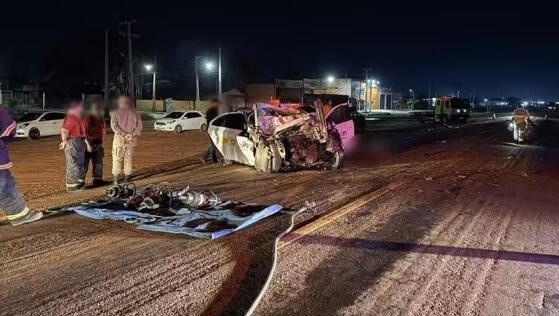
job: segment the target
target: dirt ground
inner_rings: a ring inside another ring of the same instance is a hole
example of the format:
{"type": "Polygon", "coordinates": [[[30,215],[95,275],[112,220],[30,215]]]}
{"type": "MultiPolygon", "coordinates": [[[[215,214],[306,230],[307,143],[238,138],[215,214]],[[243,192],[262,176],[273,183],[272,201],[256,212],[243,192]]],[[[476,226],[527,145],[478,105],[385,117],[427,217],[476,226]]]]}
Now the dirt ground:
{"type": "MultiPolygon", "coordinates": [[[[280,249],[274,277],[255,315],[559,315],[559,215],[557,189],[559,185],[559,122],[538,120],[537,137],[530,144],[521,146],[510,143],[511,136],[503,121],[480,123],[459,128],[422,128],[412,131],[370,134],[362,137],[364,152],[340,171],[310,170],[270,175],[260,174],[245,166],[202,165],[198,160],[207,145],[206,137],[197,132],[174,134],[146,132],[138,149],[138,184],[167,181],[174,185],[186,184],[215,191],[225,197],[260,203],[280,203],[291,209],[305,208],[297,223],[351,202],[367,193],[400,181],[401,186],[280,249]]],[[[290,217],[286,214],[274,217],[233,235],[214,241],[140,231],[119,223],[87,219],[74,214],[51,217],[22,227],[0,226],[0,315],[121,315],[125,314],[226,315],[243,315],[259,293],[272,266],[274,237],[289,225],[290,217]]],[[[71,195],[63,191],[63,154],[57,150],[58,139],[47,138],[35,142],[19,141],[10,145],[18,185],[33,208],[40,209],[82,201],[102,194],[102,188],[71,195]]]]}

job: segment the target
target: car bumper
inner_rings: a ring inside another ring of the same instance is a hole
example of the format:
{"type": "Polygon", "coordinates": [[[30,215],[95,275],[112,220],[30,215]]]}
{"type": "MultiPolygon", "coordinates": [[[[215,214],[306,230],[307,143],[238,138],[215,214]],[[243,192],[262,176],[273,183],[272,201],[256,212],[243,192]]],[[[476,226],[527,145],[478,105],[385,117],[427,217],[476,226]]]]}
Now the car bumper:
{"type": "Polygon", "coordinates": [[[28,137],[28,131],[24,129],[16,129],[16,132],[15,137],[28,137]]]}
{"type": "Polygon", "coordinates": [[[174,131],[174,127],[176,126],[170,125],[155,125],[154,128],[157,131],[174,131]]]}

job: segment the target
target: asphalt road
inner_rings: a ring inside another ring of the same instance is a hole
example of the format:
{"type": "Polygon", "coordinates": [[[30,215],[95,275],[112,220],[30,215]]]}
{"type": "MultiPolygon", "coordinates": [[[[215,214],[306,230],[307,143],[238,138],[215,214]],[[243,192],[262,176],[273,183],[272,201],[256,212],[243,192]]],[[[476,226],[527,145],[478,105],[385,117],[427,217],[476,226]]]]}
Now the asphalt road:
{"type": "MultiPolygon", "coordinates": [[[[138,150],[140,159],[139,184],[166,181],[174,185],[189,185],[213,190],[228,198],[260,203],[280,203],[291,209],[305,208],[295,222],[303,228],[292,234],[298,238],[280,249],[278,265],[271,283],[255,313],[259,315],[551,315],[559,313],[559,270],[557,192],[559,185],[559,122],[539,120],[535,139],[527,145],[513,145],[504,120],[478,122],[464,126],[419,126],[401,131],[371,132],[361,136],[361,150],[342,171],[312,170],[270,175],[260,174],[244,166],[201,165],[197,160],[206,145],[200,133],[170,135],[147,132],[138,150]],[[345,208],[350,211],[313,230],[305,230],[315,217],[345,208]],[[394,183],[400,184],[385,194],[369,200],[363,198],[394,183]],[[361,199],[360,207],[347,207],[361,199]]],[[[0,315],[121,315],[125,314],[228,315],[244,314],[263,286],[272,264],[274,237],[289,225],[290,215],[282,214],[233,235],[214,241],[138,231],[119,223],[86,219],[73,213],[50,218],[22,227],[0,226],[0,301],[0,315]]],[[[44,166],[51,165],[51,183],[60,182],[60,157],[53,154],[39,160],[42,146],[51,148],[55,141],[45,138],[30,146],[20,141],[12,145],[15,164],[14,173],[31,206],[38,209],[85,200],[101,194],[102,190],[91,190],[71,196],[61,191],[57,185],[46,193],[37,182],[37,172],[41,182],[50,180],[44,166]]]]}

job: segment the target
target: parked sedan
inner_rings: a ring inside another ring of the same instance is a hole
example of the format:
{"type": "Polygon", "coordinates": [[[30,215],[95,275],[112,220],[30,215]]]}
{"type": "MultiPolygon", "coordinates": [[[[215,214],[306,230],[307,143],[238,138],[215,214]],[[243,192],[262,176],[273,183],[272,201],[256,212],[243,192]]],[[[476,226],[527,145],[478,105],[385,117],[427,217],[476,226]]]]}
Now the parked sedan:
{"type": "Polygon", "coordinates": [[[205,131],[207,128],[206,120],[204,116],[201,112],[197,111],[175,111],[168,114],[162,118],[155,121],[154,125],[154,129],[158,131],[173,131],[177,133],[180,133],[185,130],[198,130],[205,131]]]}
{"type": "Polygon", "coordinates": [[[27,112],[17,120],[18,123],[16,131],[16,137],[27,137],[34,140],[45,136],[60,135],[65,116],[65,113],[61,112],[49,111],[51,112],[27,112]]]}

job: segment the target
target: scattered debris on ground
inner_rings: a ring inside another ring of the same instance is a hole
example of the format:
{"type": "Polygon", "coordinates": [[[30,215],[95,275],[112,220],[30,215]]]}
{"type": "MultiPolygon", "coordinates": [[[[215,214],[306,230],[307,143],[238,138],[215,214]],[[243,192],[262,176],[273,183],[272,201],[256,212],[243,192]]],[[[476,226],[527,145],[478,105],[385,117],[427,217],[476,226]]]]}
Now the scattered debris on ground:
{"type": "Polygon", "coordinates": [[[209,239],[215,239],[246,227],[281,210],[282,206],[278,204],[270,205],[262,205],[250,204],[229,200],[223,200],[216,194],[208,190],[200,191],[191,190],[188,186],[172,190],[168,185],[149,185],[137,190],[133,183],[127,183],[109,188],[105,198],[80,204],[66,208],[66,210],[74,211],[80,215],[95,219],[105,219],[120,220],[130,224],[134,224],[140,229],[163,232],[185,234],[195,237],[209,239]]]}

